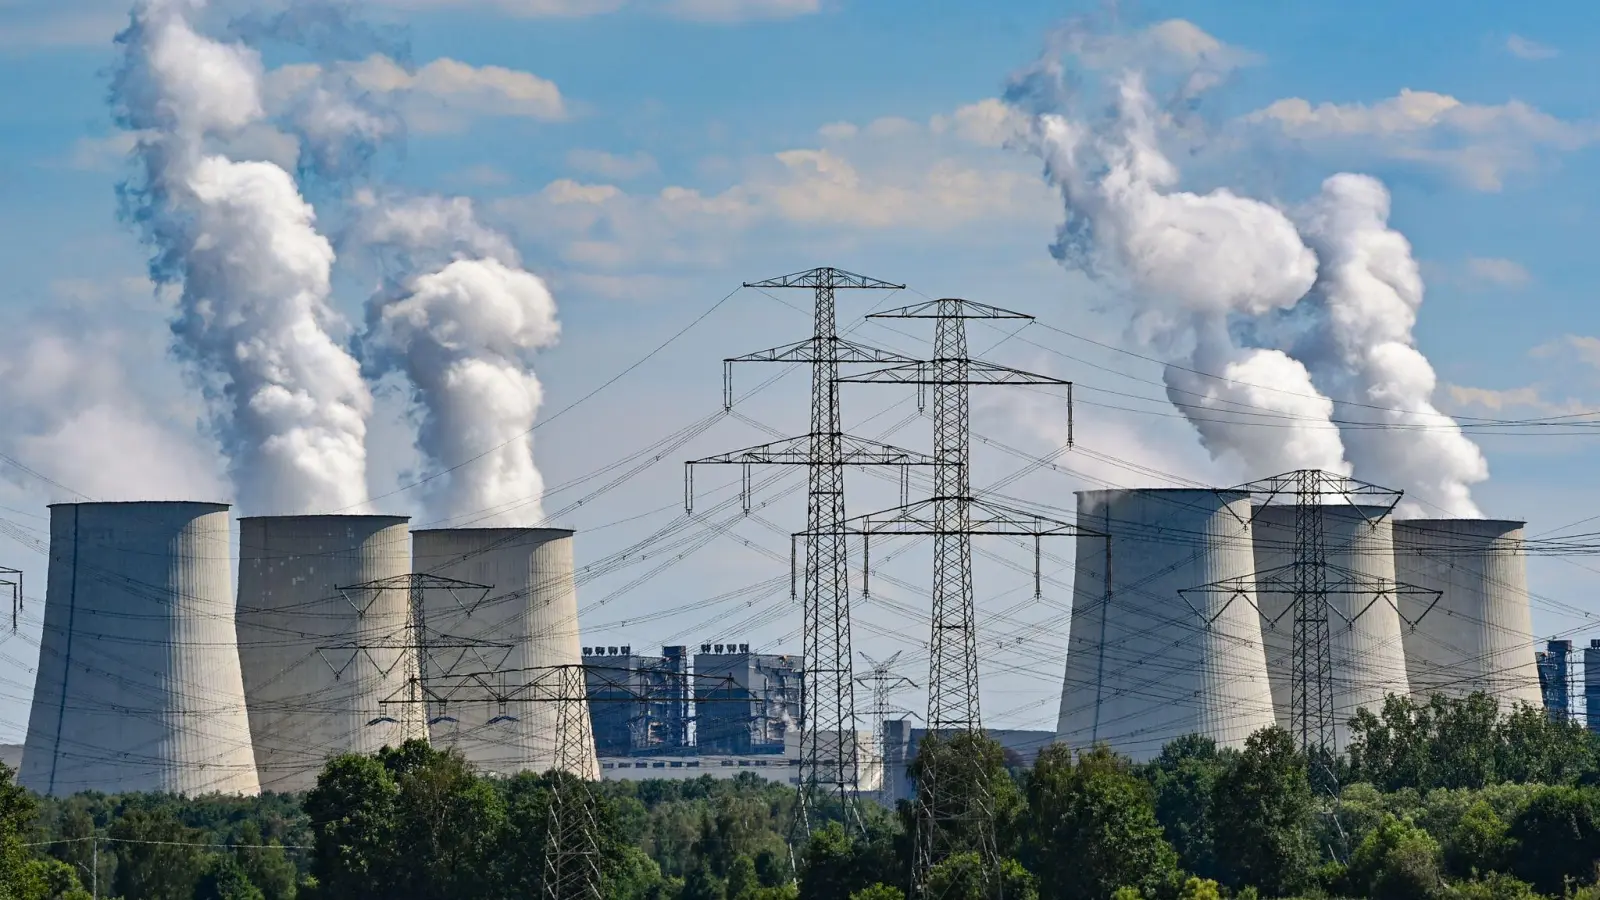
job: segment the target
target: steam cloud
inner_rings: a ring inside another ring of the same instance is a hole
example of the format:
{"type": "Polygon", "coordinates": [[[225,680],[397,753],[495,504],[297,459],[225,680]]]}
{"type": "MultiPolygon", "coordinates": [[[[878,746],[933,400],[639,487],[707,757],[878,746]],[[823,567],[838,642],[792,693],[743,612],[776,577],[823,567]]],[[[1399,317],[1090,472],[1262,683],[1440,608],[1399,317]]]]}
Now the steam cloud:
{"type": "Polygon", "coordinates": [[[1431,405],[1437,378],[1431,364],[1414,346],[1412,331],[1423,296],[1423,282],[1406,237],[1388,226],[1390,196],[1382,183],[1365,175],[1339,174],[1329,178],[1301,216],[1306,237],[1322,261],[1321,276],[1309,302],[1318,310],[1296,352],[1310,367],[1317,381],[1341,399],[1342,418],[1378,426],[1347,429],[1346,439],[1355,467],[1368,481],[1414,489],[1450,517],[1479,517],[1481,513],[1470,497],[1470,485],[1488,478],[1487,464],[1478,447],[1462,433],[1456,422],[1431,405]]]}
{"type": "Polygon", "coordinates": [[[374,201],[364,229],[366,240],[400,260],[401,277],[369,300],[363,349],[368,366],[377,373],[400,370],[410,380],[420,415],[417,445],[432,469],[427,500],[430,516],[457,524],[522,525],[540,522],[543,481],[532,456],[532,431],[543,396],[541,384],[528,366],[533,352],[554,343],[559,335],[555,304],[543,281],[521,268],[517,253],[503,235],[478,223],[469,200],[429,197],[390,203],[374,201]]]}
{"type": "Polygon", "coordinates": [[[1031,148],[1044,159],[1046,176],[1062,193],[1067,215],[1052,251],[1060,261],[1120,285],[1135,311],[1134,329],[1168,361],[1163,377],[1169,398],[1189,419],[1214,457],[1235,457],[1249,473],[1272,473],[1309,467],[1349,474],[1339,433],[1331,418],[1333,403],[1316,390],[1304,365],[1279,350],[1239,346],[1228,329],[1232,315],[1259,316],[1291,307],[1316,281],[1316,260],[1286,215],[1275,207],[1219,189],[1202,195],[1175,189],[1180,173],[1158,147],[1158,111],[1140,75],[1128,74],[1118,83],[1112,119],[1097,126],[1070,114],[1059,101],[1065,94],[1058,69],[1046,66],[1015,82],[1007,100],[1033,108],[1031,148]]]}
{"type": "Polygon", "coordinates": [[[1179,114],[1243,56],[1195,28],[1168,22],[1126,41],[1068,31],[1057,51],[1077,54],[1086,71],[1111,63],[1125,70],[1113,84],[1112,114],[1100,120],[1080,114],[1081,94],[1069,89],[1061,61],[1050,55],[1015,78],[1006,100],[1029,117],[1026,145],[1044,161],[1046,178],[1061,192],[1067,214],[1051,252],[1063,263],[1120,288],[1132,308],[1134,334],[1168,361],[1164,376],[1168,397],[1192,423],[1213,457],[1235,457],[1253,477],[1299,468],[1321,468],[1413,492],[1451,516],[1477,517],[1469,487],[1489,474],[1483,456],[1455,422],[1432,405],[1436,376],[1411,336],[1424,288],[1407,240],[1388,226],[1389,194],[1378,180],[1345,173],[1326,179],[1320,195],[1294,214],[1221,188],[1202,195],[1177,189],[1181,175],[1162,149],[1162,138],[1185,130],[1179,114]],[[1178,70],[1181,86],[1167,107],[1156,104],[1132,56],[1162,54],[1149,65],[1178,70]],[[1282,348],[1242,345],[1235,335],[1242,324],[1246,331],[1292,335],[1282,348]]]}
{"type": "Polygon", "coordinates": [[[131,213],[155,248],[151,277],[159,283],[183,283],[174,330],[178,348],[207,388],[215,430],[230,460],[229,469],[243,511],[257,515],[366,510],[365,428],[372,400],[355,360],[328,333],[343,323],[328,304],[334,251],[315,226],[315,214],[289,173],[275,163],[233,160],[215,148],[264,119],[261,60],[251,48],[201,37],[190,21],[204,9],[204,0],[144,0],[135,6],[130,27],[118,38],[125,52],[113,89],[124,125],[143,134],[135,152],[144,178],[126,192],[131,213]]]}

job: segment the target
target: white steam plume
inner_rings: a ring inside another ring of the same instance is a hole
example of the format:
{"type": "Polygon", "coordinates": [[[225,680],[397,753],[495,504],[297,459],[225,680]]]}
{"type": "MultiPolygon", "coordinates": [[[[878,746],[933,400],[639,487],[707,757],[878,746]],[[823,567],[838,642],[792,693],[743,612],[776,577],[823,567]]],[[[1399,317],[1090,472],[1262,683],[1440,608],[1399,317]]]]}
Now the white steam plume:
{"type": "Polygon", "coordinates": [[[1139,75],[1126,73],[1118,83],[1111,121],[1091,123],[1070,113],[1058,68],[1047,64],[1015,83],[1007,99],[1031,111],[1030,148],[1044,160],[1046,176],[1061,192],[1067,215],[1052,251],[1063,262],[1117,286],[1134,309],[1134,333],[1168,362],[1164,378],[1170,400],[1187,416],[1214,457],[1235,459],[1252,478],[1303,467],[1350,473],[1329,399],[1315,389],[1304,366],[1279,350],[1239,346],[1228,329],[1233,316],[1259,316],[1293,306],[1316,280],[1316,259],[1285,214],[1273,206],[1220,189],[1202,195],[1176,189],[1180,173],[1158,146],[1161,115],[1139,75]]]}
{"type": "MultiPolygon", "coordinates": [[[[1303,233],[1321,260],[1320,278],[1309,302],[1316,306],[1305,337],[1294,349],[1322,386],[1341,399],[1341,418],[1373,425],[1346,428],[1345,437],[1357,474],[1366,480],[1415,492],[1451,517],[1477,517],[1482,515],[1471,499],[1471,485],[1488,477],[1488,466],[1478,447],[1462,433],[1456,422],[1432,406],[1437,377],[1427,359],[1415,348],[1412,331],[1425,288],[1407,238],[1387,225],[1391,197],[1378,180],[1362,175],[1339,174],[1329,178],[1301,216],[1303,233]]],[[[1423,510],[1407,501],[1411,515],[1423,510]]]]}
{"type": "Polygon", "coordinates": [[[368,305],[368,330],[363,342],[365,360],[375,372],[400,371],[410,380],[420,417],[417,445],[434,475],[426,500],[431,518],[473,525],[530,525],[542,521],[543,480],[533,459],[533,427],[544,394],[529,364],[534,351],[554,343],[559,335],[555,303],[542,280],[522,269],[515,250],[503,235],[478,223],[469,200],[433,197],[388,204],[375,201],[363,230],[365,239],[400,260],[401,278],[375,295],[368,305]]]}
{"type": "Polygon", "coordinates": [[[143,133],[135,154],[143,166],[143,181],[128,191],[130,210],[157,250],[151,273],[158,283],[182,282],[179,316],[173,325],[178,347],[208,389],[214,427],[227,454],[241,510],[254,515],[366,510],[364,435],[372,400],[355,361],[328,333],[342,323],[328,304],[334,250],[315,227],[315,215],[288,172],[273,163],[229,159],[214,148],[263,118],[260,56],[245,46],[214,41],[197,33],[190,20],[204,8],[204,0],[144,0],[134,7],[131,25],[118,39],[125,50],[114,93],[126,125],[143,133]]]}

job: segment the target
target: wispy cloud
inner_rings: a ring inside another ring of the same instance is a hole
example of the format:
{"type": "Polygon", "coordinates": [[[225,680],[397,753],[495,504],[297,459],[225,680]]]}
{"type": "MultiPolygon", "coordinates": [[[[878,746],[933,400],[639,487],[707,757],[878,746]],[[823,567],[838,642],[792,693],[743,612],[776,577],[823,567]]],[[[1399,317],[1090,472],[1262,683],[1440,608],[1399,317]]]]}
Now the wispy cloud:
{"type": "Polygon", "coordinates": [[[1505,48],[1509,53],[1521,59],[1533,61],[1546,60],[1559,56],[1559,52],[1556,48],[1516,34],[1512,34],[1506,39],[1505,48]]]}
{"type": "Polygon", "coordinates": [[[1532,281],[1532,276],[1525,267],[1515,261],[1503,258],[1469,258],[1466,262],[1467,275],[1473,280],[1480,283],[1486,282],[1497,286],[1513,288],[1525,286],[1532,281]]]}
{"type": "Polygon", "coordinates": [[[1578,150],[1600,141],[1600,123],[1559,119],[1517,99],[1501,104],[1474,104],[1437,92],[1403,89],[1396,96],[1373,103],[1312,103],[1302,98],[1284,98],[1243,117],[1240,123],[1247,128],[1267,129],[1307,145],[1347,155],[1373,155],[1443,169],[1478,190],[1499,191],[1508,173],[1535,169],[1543,154],[1578,150]]]}
{"type": "Polygon", "coordinates": [[[388,5],[406,8],[475,7],[523,18],[581,18],[630,11],[688,20],[716,23],[731,23],[768,19],[780,19],[819,13],[822,8],[822,0],[377,0],[388,5]]]}
{"type": "Polygon", "coordinates": [[[624,155],[589,149],[573,149],[567,153],[567,162],[570,167],[581,172],[615,180],[628,180],[658,171],[658,167],[654,158],[641,150],[624,155]]]}

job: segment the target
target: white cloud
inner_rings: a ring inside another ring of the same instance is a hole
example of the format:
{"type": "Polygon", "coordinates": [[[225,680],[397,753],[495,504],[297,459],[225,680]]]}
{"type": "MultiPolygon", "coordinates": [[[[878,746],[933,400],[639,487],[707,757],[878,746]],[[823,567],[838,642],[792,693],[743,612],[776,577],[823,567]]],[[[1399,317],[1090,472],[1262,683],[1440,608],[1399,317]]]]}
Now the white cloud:
{"type": "Polygon", "coordinates": [[[1054,217],[1054,201],[1029,160],[991,147],[996,135],[995,118],[989,105],[976,104],[924,124],[889,117],[864,126],[837,124],[823,130],[835,138],[810,146],[725,163],[712,178],[722,182],[717,188],[679,183],[654,192],[631,192],[612,182],[559,179],[533,194],[500,200],[495,212],[511,220],[532,244],[556,247],[564,263],[577,269],[606,274],[655,266],[671,269],[720,265],[741,253],[748,233],[759,228],[827,240],[858,239],[869,234],[914,234],[925,240],[946,239],[978,224],[994,227],[1036,227],[1045,234],[1054,217]]]}
{"type": "Polygon", "coordinates": [[[1533,278],[1524,266],[1512,260],[1501,258],[1471,258],[1466,261],[1466,269],[1470,278],[1478,282],[1486,282],[1503,287],[1521,287],[1527,285],[1533,278]]]}
{"type": "Polygon", "coordinates": [[[702,22],[729,23],[768,19],[780,19],[819,13],[822,8],[822,0],[380,0],[388,5],[409,8],[478,7],[521,18],[582,18],[627,11],[634,11],[702,22]]]}
{"type": "Polygon", "coordinates": [[[654,158],[641,150],[631,154],[619,155],[603,151],[584,149],[573,149],[567,153],[567,164],[576,170],[614,180],[626,180],[656,172],[659,168],[654,158]]]}
{"type": "Polygon", "coordinates": [[[1441,168],[1478,190],[1500,190],[1507,173],[1534,168],[1543,152],[1578,150],[1600,140],[1600,125],[1562,120],[1517,100],[1491,105],[1467,103],[1446,94],[1402,89],[1398,95],[1372,104],[1313,104],[1302,98],[1284,98],[1243,117],[1240,124],[1253,128],[1267,128],[1307,144],[1345,153],[1369,154],[1441,168]]]}
{"type": "Polygon", "coordinates": [[[1573,357],[1589,367],[1600,369],[1600,337],[1574,334],[1568,334],[1533,348],[1530,354],[1537,358],[1546,358],[1568,356],[1573,357]]]}
{"type": "Polygon", "coordinates": [[[1514,56],[1525,60],[1536,61],[1554,58],[1559,55],[1559,51],[1553,47],[1513,33],[1507,39],[1505,43],[1506,50],[1514,56]]]}
{"type": "Polygon", "coordinates": [[[435,133],[462,130],[473,117],[508,117],[550,121],[565,119],[568,112],[561,91],[553,82],[525,71],[493,65],[476,66],[449,58],[437,58],[418,68],[406,68],[389,57],[375,54],[359,61],[339,64],[330,70],[315,64],[286,65],[269,73],[265,91],[270,109],[279,114],[294,112],[306,127],[329,118],[328,131],[340,134],[358,131],[376,139],[390,129],[379,106],[397,109],[414,132],[435,133]],[[360,104],[342,98],[351,93],[361,94],[360,104]]]}

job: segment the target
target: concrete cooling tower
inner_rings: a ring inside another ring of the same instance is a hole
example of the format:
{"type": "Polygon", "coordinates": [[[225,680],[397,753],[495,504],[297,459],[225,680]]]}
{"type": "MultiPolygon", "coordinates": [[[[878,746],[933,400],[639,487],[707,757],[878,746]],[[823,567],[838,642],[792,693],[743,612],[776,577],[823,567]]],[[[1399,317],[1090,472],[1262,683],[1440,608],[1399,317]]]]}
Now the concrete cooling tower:
{"type": "Polygon", "coordinates": [[[46,610],[36,680],[19,782],[25,787],[49,796],[85,791],[256,795],[258,784],[245,712],[230,593],[230,541],[227,505],[186,502],[56,504],[52,506],[46,610]]]}
{"type": "Polygon", "coordinates": [[[263,790],[300,791],[311,788],[328,757],[348,752],[367,753],[427,735],[421,704],[382,702],[407,697],[416,671],[416,655],[410,650],[408,590],[339,590],[386,579],[403,579],[410,574],[410,542],[406,517],[355,515],[320,515],[241,518],[238,605],[239,652],[258,772],[263,790]]]}
{"type": "MultiPolygon", "coordinates": [[[[1397,594],[1391,521],[1385,508],[1335,504],[1320,507],[1328,584],[1330,657],[1336,749],[1342,753],[1348,743],[1348,721],[1360,707],[1379,713],[1387,694],[1407,695],[1408,685],[1397,594]],[[1388,593],[1379,598],[1379,585],[1388,593]],[[1347,587],[1333,589],[1335,582],[1347,587]]],[[[1292,503],[1257,508],[1254,531],[1257,576],[1282,585],[1284,589],[1259,591],[1262,627],[1277,723],[1290,728],[1294,621],[1291,565],[1294,561],[1296,507],[1292,503]]]]}
{"type": "Polygon", "coordinates": [[[1078,492],[1078,525],[1111,534],[1108,584],[1106,541],[1088,537],[1077,538],[1073,610],[1058,728],[1059,739],[1077,749],[1104,743],[1140,762],[1154,758],[1170,740],[1196,732],[1229,747],[1241,747],[1250,734],[1275,722],[1253,591],[1246,582],[1236,591],[1178,592],[1249,576],[1253,569],[1249,495],[1232,491],[1150,489],[1078,492]]]}
{"type": "MultiPolygon", "coordinates": [[[[507,691],[532,684],[554,686],[557,673],[537,668],[582,664],[573,563],[573,531],[543,528],[425,529],[414,534],[415,571],[485,586],[490,590],[457,594],[437,589],[426,592],[424,605],[428,633],[444,637],[443,644],[481,642],[480,646],[429,652],[425,682],[450,685],[452,675],[505,670],[500,686],[507,691]]],[[[430,711],[434,743],[458,748],[480,770],[508,774],[523,771],[543,772],[554,766],[558,703],[567,703],[587,743],[585,770],[573,773],[598,779],[587,705],[582,699],[564,700],[515,700],[503,706],[486,702],[461,703],[430,711]]],[[[532,694],[554,696],[553,690],[543,689],[532,694]]]]}
{"type": "Polygon", "coordinates": [[[1497,699],[1503,709],[1521,703],[1541,705],[1522,539],[1524,522],[1470,519],[1423,519],[1397,522],[1394,527],[1394,549],[1397,574],[1402,582],[1441,592],[1438,602],[1428,611],[1432,596],[1402,597],[1401,611],[1417,627],[1403,635],[1410,688],[1422,701],[1435,692],[1458,698],[1479,690],[1497,699]]]}

